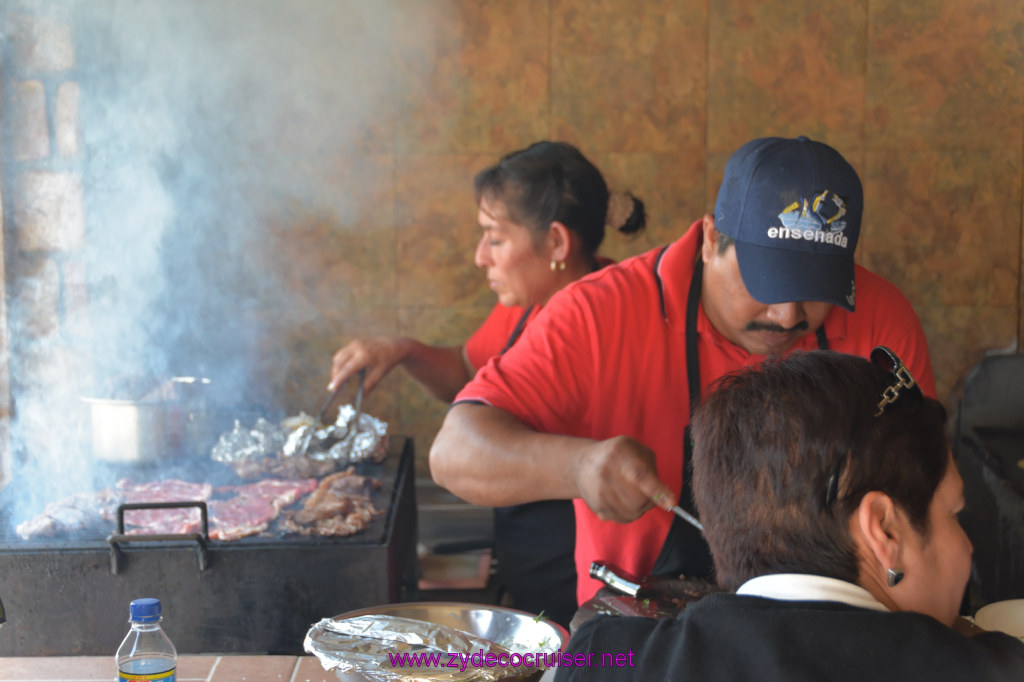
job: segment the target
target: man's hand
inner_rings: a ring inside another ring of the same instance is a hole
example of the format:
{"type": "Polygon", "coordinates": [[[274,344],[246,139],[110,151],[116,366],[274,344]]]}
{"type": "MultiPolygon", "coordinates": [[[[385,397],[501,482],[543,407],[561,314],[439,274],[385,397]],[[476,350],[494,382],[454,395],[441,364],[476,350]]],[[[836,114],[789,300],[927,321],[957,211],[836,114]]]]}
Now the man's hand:
{"type": "Polygon", "coordinates": [[[600,519],[626,523],[637,519],[656,505],[668,510],[676,501],[670,488],[658,478],[654,452],[634,439],[621,436],[595,442],[579,455],[576,482],[581,497],[600,519]]]}
{"type": "Polygon", "coordinates": [[[492,406],[466,403],[454,405],[449,411],[430,451],[430,469],[435,481],[466,501],[483,506],[508,506],[541,500],[581,498],[602,519],[625,523],[637,519],[656,504],[667,510],[676,502],[672,490],[657,477],[654,452],[634,439],[621,436],[599,441],[571,436],[542,433],[529,428],[508,412],[492,406]]]}

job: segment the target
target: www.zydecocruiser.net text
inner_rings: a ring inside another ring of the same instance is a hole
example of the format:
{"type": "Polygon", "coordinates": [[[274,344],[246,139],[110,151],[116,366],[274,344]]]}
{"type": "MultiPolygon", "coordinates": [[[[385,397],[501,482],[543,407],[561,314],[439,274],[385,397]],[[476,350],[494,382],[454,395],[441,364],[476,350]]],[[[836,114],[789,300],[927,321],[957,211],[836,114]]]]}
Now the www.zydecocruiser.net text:
{"type": "Polygon", "coordinates": [[[559,652],[517,653],[504,653],[485,652],[481,650],[475,653],[443,653],[439,652],[411,654],[388,653],[389,664],[394,668],[443,669],[457,669],[464,673],[469,667],[484,668],[492,668],[496,667],[509,668],[596,667],[610,668],[635,667],[633,650],[622,653],[597,653],[593,652],[572,654],[559,652]]]}

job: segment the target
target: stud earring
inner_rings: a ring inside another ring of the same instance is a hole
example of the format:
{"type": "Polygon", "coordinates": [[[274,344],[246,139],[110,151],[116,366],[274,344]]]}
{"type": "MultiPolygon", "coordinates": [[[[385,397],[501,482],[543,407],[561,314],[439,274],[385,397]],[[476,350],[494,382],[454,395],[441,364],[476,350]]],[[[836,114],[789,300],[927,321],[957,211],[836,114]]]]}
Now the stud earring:
{"type": "Polygon", "coordinates": [[[897,569],[888,569],[887,574],[887,582],[889,587],[894,587],[902,581],[905,575],[904,571],[897,569]]]}

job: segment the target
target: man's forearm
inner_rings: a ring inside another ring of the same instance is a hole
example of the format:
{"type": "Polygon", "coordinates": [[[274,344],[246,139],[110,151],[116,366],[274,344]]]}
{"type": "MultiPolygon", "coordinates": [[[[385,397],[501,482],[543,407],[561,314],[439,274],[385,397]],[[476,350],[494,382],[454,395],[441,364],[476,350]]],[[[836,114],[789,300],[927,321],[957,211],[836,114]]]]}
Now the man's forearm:
{"type": "Polygon", "coordinates": [[[497,408],[473,404],[460,404],[452,407],[434,441],[430,454],[431,474],[437,483],[469,502],[486,506],[504,506],[548,499],[566,499],[580,496],[576,481],[580,452],[591,440],[539,433],[526,426],[512,415],[497,408]]]}

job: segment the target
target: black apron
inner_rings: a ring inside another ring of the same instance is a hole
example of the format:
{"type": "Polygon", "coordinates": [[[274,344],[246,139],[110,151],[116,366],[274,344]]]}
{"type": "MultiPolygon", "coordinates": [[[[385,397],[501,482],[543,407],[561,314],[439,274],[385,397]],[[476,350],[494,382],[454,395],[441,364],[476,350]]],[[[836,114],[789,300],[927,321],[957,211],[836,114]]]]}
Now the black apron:
{"type": "MultiPolygon", "coordinates": [[[[692,525],[675,515],[661,550],[651,571],[651,575],[678,577],[680,575],[714,580],[714,568],[709,548],[703,534],[692,525]]],[[[687,374],[690,414],[691,418],[701,397],[700,369],[696,327],[697,314],[701,291],[703,263],[698,256],[693,272],[687,303],[685,335],[687,374]]],[[[693,446],[690,423],[685,426],[683,450],[683,478],[679,506],[692,515],[697,516],[692,493],[692,456],[693,446]]],[[[819,349],[828,349],[828,341],[822,324],[815,332],[819,349]]]]}
{"type": "MultiPolygon", "coordinates": [[[[577,576],[574,557],[575,541],[575,516],[572,500],[546,500],[524,504],[494,508],[495,551],[498,561],[498,578],[516,608],[535,614],[543,613],[548,618],[568,628],[577,608],[576,593],[577,576]]],[[[519,338],[533,309],[527,309],[511,334],[502,352],[507,351],[519,338]]]]}

